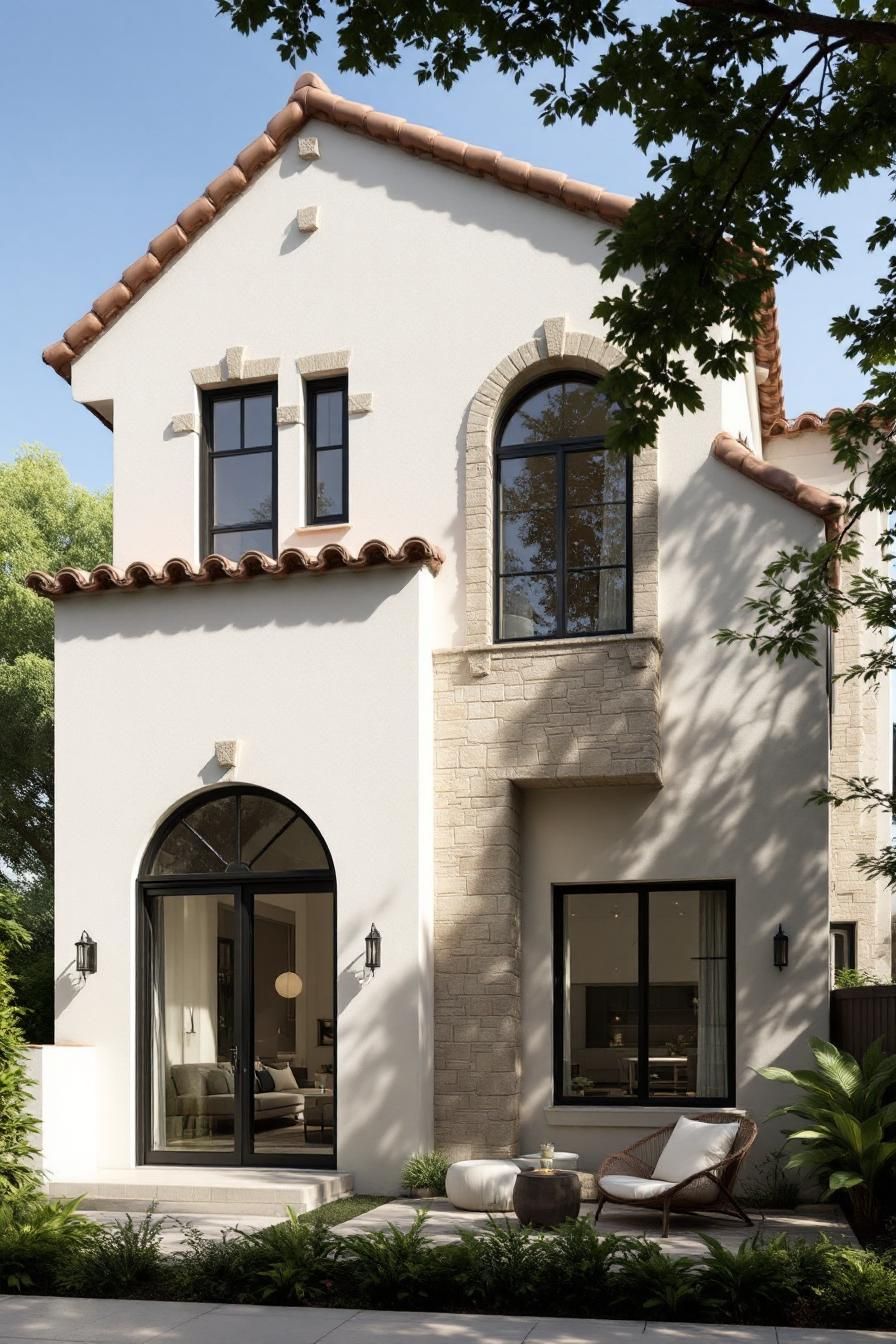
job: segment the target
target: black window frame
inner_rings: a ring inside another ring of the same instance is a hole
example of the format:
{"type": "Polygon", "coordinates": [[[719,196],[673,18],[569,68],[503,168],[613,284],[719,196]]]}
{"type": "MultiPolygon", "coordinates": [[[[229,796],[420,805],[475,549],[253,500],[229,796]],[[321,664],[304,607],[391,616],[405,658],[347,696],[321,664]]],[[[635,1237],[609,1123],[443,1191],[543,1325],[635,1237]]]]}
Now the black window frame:
{"type": "Polygon", "coordinates": [[[736,1105],[736,1000],[735,960],[736,883],[732,880],[696,879],[688,881],[674,881],[553,884],[553,1102],[554,1106],[614,1108],[640,1106],[689,1110],[736,1105]],[[650,922],[649,917],[649,893],[701,890],[724,891],[726,895],[726,1022],[727,1095],[710,1097],[690,1096],[650,1096],[648,1059],[650,922]],[[565,977],[564,898],[571,894],[615,894],[625,892],[636,893],[638,900],[638,1085],[636,1094],[616,1097],[574,1097],[564,1093],[564,1007],[565,977]]]}
{"type": "Polygon", "coordinates": [[[276,559],[279,549],[278,516],[278,477],[279,465],[277,411],[278,386],[276,382],[266,382],[203,392],[202,398],[202,447],[204,458],[202,476],[201,509],[201,527],[206,556],[215,554],[214,537],[228,533],[262,530],[264,526],[252,521],[219,527],[214,525],[214,467],[216,461],[229,457],[245,457],[268,452],[271,458],[271,557],[276,559]],[[222,450],[216,450],[214,446],[214,405],[227,401],[239,401],[241,406],[240,419],[242,441],[244,430],[245,413],[243,408],[244,400],[261,395],[270,395],[272,409],[271,446],[222,450]]]}
{"type": "Polygon", "coordinates": [[[307,434],[307,469],[308,483],[307,516],[309,525],[320,525],[349,523],[349,444],[348,379],[346,374],[333,377],[308,380],[305,387],[307,434]],[[317,507],[317,461],[319,452],[340,449],[342,456],[342,510],[336,513],[320,514],[317,507]],[[318,397],[322,394],[340,391],[343,399],[342,412],[342,443],[319,448],[316,445],[318,397]]]}
{"type": "MultiPolygon", "coordinates": [[[[599,386],[600,378],[574,369],[567,369],[550,374],[526,384],[507,406],[498,423],[493,446],[493,592],[494,596],[493,635],[494,643],[523,643],[562,639],[595,639],[631,632],[633,627],[633,554],[632,531],[633,501],[633,473],[631,456],[626,457],[626,544],[625,563],[626,585],[626,616],[624,626],[613,630],[571,632],[567,631],[567,576],[566,549],[567,539],[566,462],[572,453],[590,450],[607,451],[603,435],[502,446],[501,440],[510,420],[521,404],[535,392],[569,381],[577,381],[599,386]],[[527,456],[554,456],[557,462],[556,481],[556,520],[557,562],[555,571],[557,587],[557,628],[553,633],[528,636],[504,636],[501,631],[502,614],[501,605],[502,555],[500,494],[501,484],[500,465],[503,460],[527,456]]],[[[602,569],[620,569],[619,565],[595,567],[587,572],[598,572],[602,569]]]]}
{"type": "Polygon", "coordinates": [[[837,969],[857,970],[857,923],[853,921],[831,921],[829,928],[829,935],[831,980],[834,984],[837,969]],[[840,968],[835,967],[834,948],[834,937],[836,933],[844,934],[846,940],[847,964],[840,968]]]}

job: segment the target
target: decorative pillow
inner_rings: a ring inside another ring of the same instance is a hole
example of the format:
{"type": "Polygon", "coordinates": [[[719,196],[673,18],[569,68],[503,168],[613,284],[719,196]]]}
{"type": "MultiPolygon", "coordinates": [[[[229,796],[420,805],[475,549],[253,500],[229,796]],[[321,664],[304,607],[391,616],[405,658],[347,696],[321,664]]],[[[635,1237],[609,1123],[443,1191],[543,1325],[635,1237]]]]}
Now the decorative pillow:
{"type": "Polygon", "coordinates": [[[297,1084],[299,1088],[306,1087],[308,1082],[308,1071],[306,1066],[292,1065],[290,1067],[297,1084]]]}
{"type": "Polygon", "coordinates": [[[194,1064],[177,1064],[171,1066],[171,1077],[178,1096],[193,1096],[206,1094],[206,1080],[208,1067],[194,1064]]]}
{"type": "Polygon", "coordinates": [[[255,1072],[258,1093],[266,1093],[275,1091],[275,1085],[269,1069],[263,1068],[255,1072]]]}
{"type": "Polygon", "coordinates": [[[206,1079],[206,1086],[208,1095],[229,1095],[233,1093],[234,1089],[232,1074],[229,1078],[224,1070],[215,1069],[208,1072],[206,1079]]]}
{"type": "Polygon", "coordinates": [[[280,1092],[298,1091],[298,1084],[290,1067],[276,1068],[268,1065],[266,1071],[273,1080],[275,1091],[280,1092]]]}
{"type": "Polygon", "coordinates": [[[678,1183],[717,1164],[729,1153],[739,1129],[739,1122],[717,1124],[692,1120],[684,1116],[680,1116],[652,1173],[653,1179],[678,1183]]]}

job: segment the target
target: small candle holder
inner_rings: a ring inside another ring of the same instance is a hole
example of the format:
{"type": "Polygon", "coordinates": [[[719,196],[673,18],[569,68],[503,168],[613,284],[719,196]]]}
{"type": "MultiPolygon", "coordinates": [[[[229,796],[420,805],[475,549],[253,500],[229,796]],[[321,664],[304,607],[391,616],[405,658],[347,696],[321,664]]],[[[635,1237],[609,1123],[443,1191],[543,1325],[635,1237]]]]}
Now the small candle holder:
{"type": "Polygon", "coordinates": [[[554,1162],[555,1147],[553,1143],[549,1142],[543,1142],[540,1146],[541,1171],[548,1172],[553,1170],[554,1162]]]}

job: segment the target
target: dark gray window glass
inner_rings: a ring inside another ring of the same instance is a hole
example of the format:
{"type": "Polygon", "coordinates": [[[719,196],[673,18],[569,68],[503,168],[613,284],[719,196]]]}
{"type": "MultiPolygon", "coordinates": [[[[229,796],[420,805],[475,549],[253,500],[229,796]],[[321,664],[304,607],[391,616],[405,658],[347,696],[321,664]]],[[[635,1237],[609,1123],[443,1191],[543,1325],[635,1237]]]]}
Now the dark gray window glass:
{"type": "Polygon", "coordinates": [[[348,444],[347,383],[345,379],[310,382],[307,393],[309,414],[309,521],[315,523],[348,521],[348,444]]]}
{"type": "Polygon", "coordinates": [[[274,387],[256,387],[244,393],[228,393],[207,398],[205,428],[208,451],[208,474],[205,497],[207,551],[237,561],[250,549],[273,555],[276,547],[276,397],[274,387]]]}
{"type": "Polygon", "coordinates": [[[629,620],[629,472],[627,460],[602,446],[611,411],[596,381],[568,376],[540,386],[522,396],[504,424],[497,446],[497,638],[506,640],[625,631],[629,620]]]}

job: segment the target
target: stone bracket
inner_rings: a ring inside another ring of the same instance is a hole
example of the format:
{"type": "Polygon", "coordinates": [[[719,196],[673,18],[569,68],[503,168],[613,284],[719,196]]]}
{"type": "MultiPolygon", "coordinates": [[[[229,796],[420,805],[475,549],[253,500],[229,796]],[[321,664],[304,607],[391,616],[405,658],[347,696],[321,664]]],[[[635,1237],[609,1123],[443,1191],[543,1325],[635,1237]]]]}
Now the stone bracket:
{"type": "Polygon", "coordinates": [[[171,418],[170,426],[171,432],[175,434],[198,433],[200,429],[200,418],[195,412],[189,412],[188,413],[176,414],[171,418]]]}
{"type": "Polygon", "coordinates": [[[315,205],[300,208],[297,212],[296,218],[299,231],[306,234],[312,233],[318,230],[319,226],[319,207],[315,205]]]}
{"type": "Polygon", "coordinates": [[[280,426],[286,426],[302,423],[302,407],[299,405],[278,405],[276,413],[276,423],[280,426]]]}
{"type": "Polygon", "coordinates": [[[301,160],[308,161],[318,160],[321,157],[318,138],[314,137],[300,137],[298,141],[298,155],[301,160]]]}
{"type": "Polygon", "coordinates": [[[373,393],[355,393],[348,396],[348,412],[349,416],[359,416],[367,414],[371,412],[373,408],[373,393]]]}

